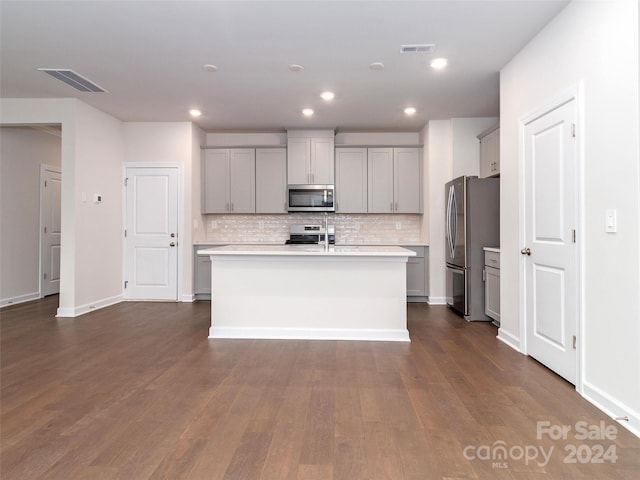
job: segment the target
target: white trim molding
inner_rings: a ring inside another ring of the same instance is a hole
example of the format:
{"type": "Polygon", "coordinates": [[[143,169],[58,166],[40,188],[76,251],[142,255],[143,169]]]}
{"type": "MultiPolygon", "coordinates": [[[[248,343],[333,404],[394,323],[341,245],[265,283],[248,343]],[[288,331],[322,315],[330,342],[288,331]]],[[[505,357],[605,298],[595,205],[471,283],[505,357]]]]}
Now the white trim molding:
{"type": "Polygon", "coordinates": [[[18,304],[40,299],[41,298],[39,290],[38,292],[34,292],[17,296],[7,298],[3,299],[0,299],[0,308],[18,304]]]}
{"type": "Polygon", "coordinates": [[[619,424],[638,437],[640,437],[640,412],[627,405],[622,404],[610,395],[585,380],[582,383],[582,396],[598,408],[607,414],[619,424]]]}
{"type": "Polygon", "coordinates": [[[447,301],[446,297],[440,297],[428,296],[427,299],[428,297],[427,303],[430,305],[445,305],[447,304],[446,299],[447,301]]]}
{"type": "Polygon", "coordinates": [[[69,318],[77,317],[93,311],[100,309],[122,302],[124,299],[122,295],[118,295],[113,297],[107,298],[71,308],[67,308],[61,307],[57,309],[56,317],[69,318]]]}
{"type": "Polygon", "coordinates": [[[353,340],[376,341],[410,342],[409,333],[407,329],[335,329],[313,328],[264,328],[242,327],[221,327],[211,326],[209,332],[209,339],[295,339],[318,340],[353,340]]]}

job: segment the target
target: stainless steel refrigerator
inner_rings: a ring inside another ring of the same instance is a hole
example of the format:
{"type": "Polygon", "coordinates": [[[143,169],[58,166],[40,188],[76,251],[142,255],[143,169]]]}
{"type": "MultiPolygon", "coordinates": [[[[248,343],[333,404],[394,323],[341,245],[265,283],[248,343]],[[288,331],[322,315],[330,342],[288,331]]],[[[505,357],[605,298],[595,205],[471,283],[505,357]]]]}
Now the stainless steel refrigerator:
{"type": "Polygon", "coordinates": [[[447,305],[462,314],[467,321],[492,321],[485,313],[484,288],[482,274],[484,266],[484,254],[483,247],[499,247],[499,199],[500,191],[498,178],[484,178],[461,176],[447,183],[445,188],[446,220],[445,228],[446,236],[446,291],[447,305]]]}

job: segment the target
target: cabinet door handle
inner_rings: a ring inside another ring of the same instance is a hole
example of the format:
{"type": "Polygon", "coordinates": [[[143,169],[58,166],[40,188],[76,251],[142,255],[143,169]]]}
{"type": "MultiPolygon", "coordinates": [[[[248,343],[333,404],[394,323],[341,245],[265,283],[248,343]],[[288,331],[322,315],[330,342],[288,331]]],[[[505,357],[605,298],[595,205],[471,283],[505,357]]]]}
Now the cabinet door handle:
{"type": "Polygon", "coordinates": [[[393,202],[390,202],[390,212],[393,212],[393,202]]]}

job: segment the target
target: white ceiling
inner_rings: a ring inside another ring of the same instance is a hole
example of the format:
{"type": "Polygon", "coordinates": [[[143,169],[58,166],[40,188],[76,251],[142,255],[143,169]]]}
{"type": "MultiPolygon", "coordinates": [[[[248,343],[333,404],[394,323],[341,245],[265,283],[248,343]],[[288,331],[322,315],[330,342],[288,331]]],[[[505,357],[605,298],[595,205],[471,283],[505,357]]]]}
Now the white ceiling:
{"type": "Polygon", "coordinates": [[[499,114],[499,70],[566,4],[568,0],[382,1],[152,1],[0,1],[0,93],[3,98],[75,97],[124,121],[189,121],[188,109],[198,107],[204,114],[194,122],[207,131],[243,130],[248,131],[281,130],[286,127],[335,127],[341,130],[418,130],[430,120],[456,117],[495,116],[499,114]],[[106,89],[108,93],[81,93],[37,70],[41,68],[70,68],[106,89]],[[435,43],[435,52],[427,54],[399,54],[400,44],[435,43]],[[432,71],[428,62],[434,57],[448,57],[450,66],[444,71],[432,71]],[[318,97],[323,90],[335,91],[336,98],[329,104],[318,97]],[[411,118],[403,114],[405,106],[415,106],[419,112],[411,118]],[[312,119],[301,116],[303,106],[316,109],[312,119]],[[382,62],[386,67],[379,72],[368,69],[371,62],[382,62]],[[287,67],[294,63],[306,67],[303,72],[292,73],[287,67]],[[204,72],[203,64],[216,64],[217,73],[204,72]]]}

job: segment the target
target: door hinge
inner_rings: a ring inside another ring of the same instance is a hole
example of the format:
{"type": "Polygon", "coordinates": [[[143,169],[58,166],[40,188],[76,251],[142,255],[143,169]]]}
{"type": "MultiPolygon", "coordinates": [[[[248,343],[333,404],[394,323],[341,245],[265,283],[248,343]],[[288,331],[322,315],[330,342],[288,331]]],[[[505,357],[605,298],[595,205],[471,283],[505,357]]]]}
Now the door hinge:
{"type": "Polygon", "coordinates": [[[574,351],[576,348],[576,342],[577,340],[575,334],[572,338],[573,343],[572,343],[574,351]]]}
{"type": "Polygon", "coordinates": [[[44,230],[45,235],[47,232],[47,228],[45,225],[44,230]]]}
{"type": "Polygon", "coordinates": [[[47,275],[45,272],[43,278],[46,279],[47,279],[47,275]]]}
{"type": "Polygon", "coordinates": [[[127,289],[128,285],[128,281],[124,281],[124,289],[127,289]]]}
{"type": "Polygon", "coordinates": [[[126,239],[127,235],[127,231],[125,228],[124,232],[124,236],[126,239]]]}
{"type": "Polygon", "coordinates": [[[571,137],[575,138],[576,136],[576,125],[574,122],[571,127],[571,137]]]}
{"type": "Polygon", "coordinates": [[[572,231],[572,239],[573,243],[576,243],[576,231],[574,228],[572,231]]]}
{"type": "Polygon", "coordinates": [[[125,177],[124,182],[124,186],[127,187],[128,185],[128,179],[129,178],[125,177]]]}
{"type": "Polygon", "coordinates": [[[44,184],[45,189],[48,185],[47,181],[45,179],[44,184]]]}

